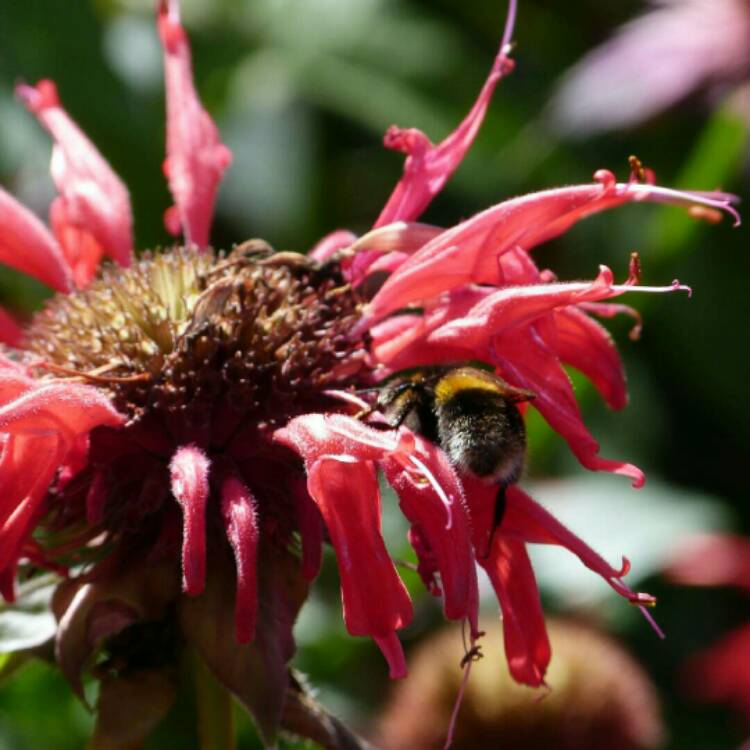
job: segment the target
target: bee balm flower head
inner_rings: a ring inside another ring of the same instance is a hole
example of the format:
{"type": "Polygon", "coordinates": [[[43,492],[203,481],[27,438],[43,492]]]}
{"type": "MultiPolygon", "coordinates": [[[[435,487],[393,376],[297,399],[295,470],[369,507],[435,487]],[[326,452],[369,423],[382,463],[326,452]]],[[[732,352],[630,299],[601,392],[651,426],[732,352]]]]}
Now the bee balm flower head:
{"type": "MultiPolygon", "coordinates": [[[[626,598],[640,605],[653,601],[622,583],[629,564],[612,567],[514,484],[508,487],[498,514],[498,487],[454,467],[437,443],[405,426],[389,429],[356,392],[405,367],[479,359],[514,388],[533,392],[536,407],[587,468],[624,474],[639,486],[644,479],[636,466],[598,456],[598,445],[584,425],[562,363],[581,369],[614,409],[625,405],[626,393],[619,357],[607,333],[595,319],[625,309],[609,300],[628,292],[671,292],[684,286],[640,287],[636,262],[622,284],[603,266],[593,281],[559,283],[531,259],[532,248],[589,215],[633,201],[668,202],[731,209],[732,197],[718,193],[681,193],[599,171],[590,184],[553,189],[501,202],[449,230],[415,222],[463,158],[478,130],[495,86],[513,67],[508,57],[515,3],[489,77],[463,123],[437,146],[418,130],[390,129],[385,144],[407,153],[404,174],[371,231],[359,238],[341,229],[322,240],[309,256],[275,252],[260,239],[240,244],[226,255],[207,247],[217,185],[231,157],[193,88],[188,43],[175,1],[160,3],[156,20],[164,52],[167,92],[167,178],[176,205],[165,214],[168,230],[181,230],[186,242],[166,252],[133,257],[128,192],[64,110],[50,82],[18,87],[19,97],[54,137],[52,171],[60,195],[51,206],[51,231],[6,193],[0,193],[0,259],[50,285],[57,293],[19,334],[0,362],[0,483],[0,582],[5,598],[13,599],[16,579],[46,567],[67,575],[55,598],[57,661],[79,690],[80,672],[98,648],[129,664],[122,634],[162,627],[181,633],[215,674],[252,712],[269,744],[281,722],[296,727],[287,710],[299,693],[285,666],[294,651],[291,627],[320,565],[323,542],[331,541],[338,562],[344,619],[350,633],[374,638],[395,678],[407,673],[398,633],[412,618],[412,604],[381,536],[379,471],[397,493],[426,586],[442,599],[446,617],[468,622],[472,637],[478,637],[476,561],[488,571],[502,607],[506,654],[514,679],[534,687],[542,684],[551,654],[527,543],[564,545],[626,598]],[[387,277],[373,295],[372,279],[387,277]]],[[[159,672],[165,656],[142,637],[137,662],[159,672]]],[[[103,682],[100,707],[112,702],[112,680],[103,682]]]]}

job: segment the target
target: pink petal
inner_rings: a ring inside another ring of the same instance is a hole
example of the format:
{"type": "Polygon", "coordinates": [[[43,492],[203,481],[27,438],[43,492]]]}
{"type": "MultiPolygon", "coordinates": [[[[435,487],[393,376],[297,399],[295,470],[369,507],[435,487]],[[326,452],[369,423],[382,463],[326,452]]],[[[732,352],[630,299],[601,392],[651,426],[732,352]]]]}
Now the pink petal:
{"type": "Polygon", "coordinates": [[[616,303],[584,303],[579,307],[585,311],[601,317],[609,319],[621,314],[627,315],[633,319],[634,325],[629,334],[630,340],[638,340],[642,331],[643,323],[642,317],[639,311],[628,305],[616,303]]]}
{"type": "Polygon", "coordinates": [[[514,64],[508,57],[515,13],[515,0],[511,0],[505,33],[489,75],[474,105],[459,126],[437,146],[433,145],[424,133],[417,129],[402,129],[392,125],[385,135],[384,144],[387,148],[403,152],[406,156],[403,176],[394,190],[374,226],[379,227],[401,220],[410,221],[419,217],[459,165],[473,142],[482,123],[493,93],[500,79],[513,70],[514,64]]]}
{"type": "Polygon", "coordinates": [[[0,406],[0,431],[16,435],[45,435],[51,433],[57,433],[64,437],[71,448],[74,438],[100,425],[118,426],[124,423],[125,417],[117,412],[109,400],[101,391],[89,386],[72,383],[61,383],[57,382],[39,386],[26,392],[15,400],[0,406]]]}
{"type": "Polygon", "coordinates": [[[354,635],[372,635],[383,648],[393,674],[400,674],[399,648],[394,651],[394,631],[408,624],[412,617],[412,608],[408,594],[387,552],[380,530],[380,495],[375,470],[372,463],[343,458],[339,460],[325,458],[317,461],[308,469],[308,489],[323,517],[336,553],[340,575],[344,618],[348,631],[354,635]]]}
{"type": "Polygon", "coordinates": [[[37,520],[37,515],[49,485],[64,455],[64,445],[56,434],[46,434],[40,436],[12,438],[5,443],[0,468],[0,479],[2,494],[0,505],[0,572],[16,564],[21,553],[23,544],[30,535],[37,520]]]}
{"type": "Polygon", "coordinates": [[[171,485],[173,495],[182,508],[183,514],[183,541],[182,550],[183,590],[190,595],[196,595],[202,593],[205,587],[206,569],[206,507],[209,494],[208,478],[210,463],[204,452],[195,446],[181,446],[174,454],[170,463],[171,485]]]}
{"type": "Polygon", "coordinates": [[[0,262],[30,275],[58,291],[67,292],[72,286],[71,272],[59,245],[44,225],[33,213],[23,206],[9,194],[0,188],[0,262]]]}
{"type": "Polygon", "coordinates": [[[716,533],[697,535],[686,540],[666,569],[666,574],[673,580],[694,585],[715,586],[731,585],[750,591],[750,540],[737,535],[716,533]]]}
{"type": "Polygon", "coordinates": [[[583,373],[595,386],[611,409],[622,409],[627,403],[627,387],[620,357],[611,336],[607,330],[580,310],[570,308],[554,312],[554,343],[547,341],[548,345],[554,350],[561,360],[583,373]]]}
{"type": "Polygon", "coordinates": [[[218,185],[224,172],[231,162],[231,152],[221,141],[217,127],[201,104],[194,87],[192,75],[190,50],[187,36],[180,23],[178,0],[160,0],[158,7],[157,26],[164,50],[167,114],[167,158],[165,162],[165,171],[187,243],[203,247],[209,245],[209,236],[218,185]]]}
{"type": "Polygon", "coordinates": [[[534,574],[524,543],[516,540],[506,539],[496,533],[489,559],[482,562],[497,595],[501,608],[505,651],[511,675],[518,682],[535,688],[544,684],[544,678],[551,656],[551,649],[546,629],[539,593],[534,574]]]}
{"type": "Polygon", "coordinates": [[[357,236],[348,230],[338,229],[324,237],[306,254],[317,262],[324,262],[337,252],[352,245],[357,240],[357,236]]]}
{"type": "Polygon", "coordinates": [[[22,328],[8,312],[0,307],[0,342],[9,346],[16,347],[20,346],[24,336],[22,328]]]}
{"type": "MultiPolygon", "coordinates": [[[[29,110],[35,114],[54,139],[51,167],[52,177],[60,194],[56,232],[63,226],[74,227],[97,244],[102,252],[124,266],[130,266],[133,252],[132,213],[127,189],[90,141],[62,108],[53,82],[43,79],[35,86],[19,85],[15,91],[29,110]]],[[[81,253],[80,248],[66,243],[72,239],[62,233],[57,236],[67,257],[81,253]]]]}
{"type": "Polygon", "coordinates": [[[584,426],[571,384],[555,353],[549,348],[533,324],[527,328],[508,332],[496,338],[493,359],[509,382],[515,386],[529,389],[537,395],[532,405],[539,410],[551,427],[567,441],[571,449],[583,466],[596,471],[607,471],[629,477],[636,488],[642,486],[645,480],[642,471],[632,464],[604,459],[598,456],[599,445],[584,426]]]}
{"type": "Polygon", "coordinates": [[[623,26],[613,38],[590,53],[568,73],[553,102],[553,117],[561,128],[572,135],[582,137],[594,132],[632,126],[672,105],[700,86],[745,76],[750,25],[745,4],[736,0],[675,0],[653,4],[656,8],[623,26]]]}
{"type": "Polygon", "coordinates": [[[716,193],[711,198],[703,194],[673,191],[655,186],[629,183],[617,185],[611,173],[602,170],[595,175],[600,182],[587,185],[558,188],[511,199],[490,208],[438,236],[419,250],[389,278],[367,307],[366,320],[376,320],[400,308],[420,303],[441,293],[471,283],[497,285],[503,281],[497,259],[510,250],[525,251],[568,230],[576,222],[592,214],[632,201],[648,201],[684,204],[709,202],[732,212],[730,196],[716,193]]]}
{"type": "Polygon", "coordinates": [[[293,419],[284,427],[274,432],[274,440],[288,446],[300,454],[308,467],[321,457],[345,455],[360,460],[378,460],[388,453],[398,450],[398,441],[393,432],[383,432],[369,427],[359,420],[340,414],[323,415],[319,414],[308,414],[293,419]]]}
{"type": "Polygon", "coordinates": [[[238,643],[248,643],[254,639],[258,612],[257,561],[259,530],[257,503],[247,487],[238,478],[230,477],[222,483],[221,498],[221,510],[228,538],[233,549],[236,566],[237,584],[235,612],[237,639],[238,643]]]}
{"type": "Polygon", "coordinates": [[[445,616],[450,619],[468,618],[476,632],[478,598],[474,556],[471,541],[470,522],[460,482],[443,451],[417,435],[416,443],[419,460],[434,478],[434,485],[426,481],[422,467],[407,472],[402,464],[392,461],[384,461],[384,471],[389,482],[398,494],[402,511],[411,524],[419,531],[419,537],[427,543],[431,552],[435,556],[443,587],[445,616]]]}
{"type": "Polygon", "coordinates": [[[71,269],[76,287],[83,288],[93,279],[103,258],[104,249],[91,233],[81,228],[69,219],[65,201],[58,197],[53,200],[49,210],[50,222],[55,235],[64,250],[67,262],[71,269]]]}

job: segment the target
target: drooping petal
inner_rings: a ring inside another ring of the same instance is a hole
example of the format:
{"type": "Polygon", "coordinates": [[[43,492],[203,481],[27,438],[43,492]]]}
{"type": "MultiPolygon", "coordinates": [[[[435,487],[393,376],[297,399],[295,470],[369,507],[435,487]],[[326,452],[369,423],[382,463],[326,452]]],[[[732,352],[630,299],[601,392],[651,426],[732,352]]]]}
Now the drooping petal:
{"type": "Polygon", "coordinates": [[[503,537],[516,539],[526,542],[561,545],[571,552],[588,568],[602,577],[617,593],[634,602],[645,601],[644,595],[634,594],[620,581],[630,567],[627,561],[624,557],[622,568],[618,570],[612,566],[575,534],[567,528],[542,506],[534,500],[516,485],[510,485],[506,492],[506,507],[499,532],[503,537]]]}
{"type": "Polygon", "coordinates": [[[133,252],[132,217],[129,195],[126,187],[90,141],[62,108],[53,82],[44,79],[34,87],[20,84],[15,91],[30,111],[35,114],[54,139],[51,167],[52,176],[60,195],[56,217],[53,217],[53,227],[67,257],[78,261],[75,265],[87,264],[80,259],[81,247],[66,242],[86,235],[90,244],[89,252],[97,251],[115,259],[122,266],[130,266],[133,252]],[[63,230],[68,226],[81,232],[70,238],[63,230]]]}
{"type": "Polygon", "coordinates": [[[260,533],[256,500],[246,486],[237,477],[229,477],[222,483],[221,498],[221,511],[227,535],[233,550],[236,568],[237,584],[235,610],[237,643],[248,643],[254,639],[257,619],[258,599],[257,572],[257,556],[260,533]]]}
{"type": "Polygon", "coordinates": [[[182,568],[183,576],[183,590],[190,595],[198,595],[204,591],[206,576],[206,507],[209,494],[209,484],[208,479],[210,463],[204,452],[194,445],[180,447],[175,453],[170,463],[171,487],[173,495],[182,508],[183,518],[182,568]]]}
{"type": "Polygon", "coordinates": [[[445,616],[450,619],[468,619],[476,631],[478,597],[475,564],[471,541],[470,522],[459,480],[443,451],[417,435],[416,444],[420,466],[416,465],[409,471],[402,464],[392,461],[384,461],[384,471],[389,482],[397,492],[404,515],[419,532],[419,537],[424,540],[435,557],[443,591],[445,616]],[[427,481],[425,473],[429,472],[434,481],[427,481]]]}
{"type": "Polygon", "coordinates": [[[354,635],[369,635],[375,638],[389,663],[391,678],[404,677],[403,656],[394,633],[409,623],[412,617],[411,601],[387,551],[380,531],[380,495],[374,466],[369,462],[357,461],[343,456],[339,459],[325,458],[316,461],[308,470],[308,488],[323,517],[336,553],[340,576],[344,618],[348,631],[354,635]]]}
{"type": "Polygon", "coordinates": [[[459,126],[437,146],[433,145],[424,133],[415,128],[403,129],[393,126],[385,133],[384,144],[387,148],[403,152],[406,156],[403,175],[374,225],[376,228],[398,221],[412,221],[419,217],[459,165],[473,142],[482,123],[493,93],[500,79],[513,70],[514,64],[508,57],[515,16],[515,0],[511,0],[505,32],[489,75],[474,105],[459,126]]]}
{"type": "Polygon", "coordinates": [[[391,312],[411,304],[417,304],[438,294],[466,284],[497,284],[503,281],[498,266],[498,258],[512,249],[527,251],[539,244],[563,233],[578,221],[597,212],[633,201],[669,202],[681,204],[712,202],[731,212],[731,197],[717,193],[712,199],[697,193],[673,191],[655,186],[631,183],[616,183],[612,173],[601,170],[595,176],[600,182],[586,185],[557,188],[511,199],[490,208],[444,232],[419,250],[388,279],[367,308],[365,322],[379,319],[391,312]]]}
{"type": "Polygon", "coordinates": [[[539,410],[551,427],[564,438],[582,465],[594,471],[607,471],[629,477],[636,488],[642,486],[645,480],[643,473],[635,466],[628,463],[604,459],[598,456],[599,445],[584,426],[578,405],[568,376],[560,364],[555,352],[551,351],[534,325],[526,328],[510,331],[495,339],[493,355],[493,361],[499,366],[507,380],[513,385],[530,390],[536,394],[532,407],[539,410]]]}
{"type": "Polygon", "coordinates": [[[544,684],[544,678],[551,656],[551,649],[546,630],[539,593],[534,574],[524,542],[504,538],[498,534],[494,538],[490,556],[482,561],[497,595],[501,608],[505,651],[510,671],[516,681],[534,687],[544,684]]]}
{"type": "MultiPolygon", "coordinates": [[[[180,21],[178,0],[160,0],[158,7],[157,25],[164,52],[167,117],[167,156],[163,167],[175,202],[175,211],[187,243],[205,247],[209,244],[209,236],[218,186],[224,172],[231,162],[231,152],[221,141],[217,127],[200,102],[193,83],[189,42],[180,21]]],[[[175,234],[174,222],[169,221],[167,228],[175,234]]]]}
{"type": "Polygon", "coordinates": [[[0,187],[0,262],[30,275],[58,291],[66,292],[71,288],[72,280],[70,269],[59,245],[41,221],[30,211],[0,187]]]}
{"type": "Polygon", "coordinates": [[[554,344],[546,342],[556,352],[560,359],[581,372],[592,382],[611,409],[621,409],[627,404],[627,389],[621,359],[610,334],[606,329],[580,310],[572,308],[554,312],[554,325],[555,335],[554,344]]]}

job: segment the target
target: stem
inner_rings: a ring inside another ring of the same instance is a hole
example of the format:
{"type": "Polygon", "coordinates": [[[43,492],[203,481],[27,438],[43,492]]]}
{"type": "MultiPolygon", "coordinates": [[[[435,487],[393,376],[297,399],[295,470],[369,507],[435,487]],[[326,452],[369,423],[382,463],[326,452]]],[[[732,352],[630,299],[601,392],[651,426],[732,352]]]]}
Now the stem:
{"type": "Polygon", "coordinates": [[[218,682],[197,653],[192,653],[190,658],[195,688],[195,695],[198,714],[198,729],[200,746],[201,750],[235,750],[236,744],[232,698],[229,692],[218,682]]]}

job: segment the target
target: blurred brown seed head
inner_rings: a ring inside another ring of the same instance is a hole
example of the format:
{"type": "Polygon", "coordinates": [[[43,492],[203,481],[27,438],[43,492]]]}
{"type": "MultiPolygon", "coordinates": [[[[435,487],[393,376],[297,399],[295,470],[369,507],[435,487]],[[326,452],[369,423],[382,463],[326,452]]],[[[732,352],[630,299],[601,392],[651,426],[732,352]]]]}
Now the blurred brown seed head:
{"type": "MultiPolygon", "coordinates": [[[[648,750],[662,747],[665,737],[658,696],[646,673],[615,640],[579,623],[554,619],[548,622],[553,657],[547,677],[551,692],[533,691],[514,683],[504,667],[499,667],[503,636],[497,621],[479,623],[486,635],[482,640],[483,658],[474,664],[457,723],[453,750],[555,748],[561,750],[648,750]]],[[[411,660],[410,677],[396,687],[378,725],[378,744],[385,750],[440,750],[444,744],[451,713],[462,675],[458,665],[464,653],[455,628],[446,629],[423,644],[411,660]]]]}

